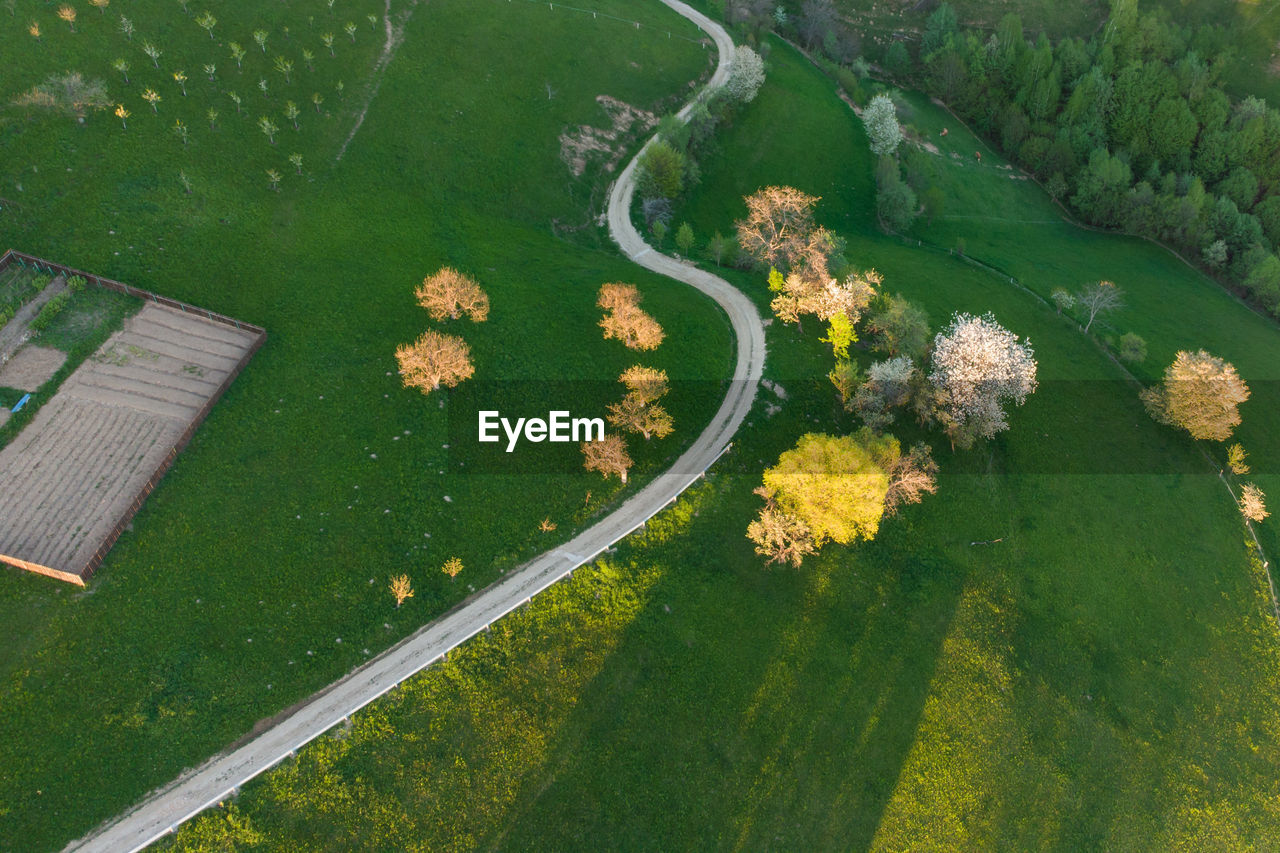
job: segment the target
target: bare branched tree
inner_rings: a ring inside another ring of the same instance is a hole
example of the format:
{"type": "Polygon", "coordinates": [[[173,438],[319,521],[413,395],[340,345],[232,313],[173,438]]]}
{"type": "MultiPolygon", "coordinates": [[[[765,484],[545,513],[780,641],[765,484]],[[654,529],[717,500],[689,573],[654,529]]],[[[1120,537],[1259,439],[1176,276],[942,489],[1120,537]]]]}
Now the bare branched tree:
{"type": "Polygon", "coordinates": [[[1255,522],[1261,522],[1271,515],[1265,508],[1265,494],[1256,484],[1248,483],[1243,486],[1239,506],[1244,517],[1255,522]]]}
{"type": "Polygon", "coordinates": [[[484,322],[487,318],[490,300],[475,280],[451,267],[446,266],[424,279],[422,283],[415,291],[418,304],[427,310],[434,320],[457,319],[465,313],[473,322],[484,322]]]}
{"type": "Polygon", "coordinates": [[[452,388],[474,374],[474,367],[470,359],[469,347],[463,339],[433,331],[425,331],[414,343],[398,347],[395,354],[400,366],[400,374],[406,387],[415,387],[427,394],[443,386],[452,388]]]}
{"type": "Polygon", "coordinates": [[[759,511],[758,518],[748,525],[747,536],[755,545],[755,553],[768,557],[767,564],[779,563],[799,567],[804,557],[816,553],[816,547],[809,527],[799,516],[784,511],[777,506],[773,491],[765,487],[759,487],[754,491],[766,499],[766,506],[759,511]]]}
{"type": "Polygon", "coordinates": [[[771,186],[760,190],[745,199],[748,210],[748,216],[736,223],[738,243],[742,250],[761,264],[788,272],[797,259],[801,258],[809,247],[809,240],[814,228],[813,210],[820,198],[808,195],[794,188],[771,186]]]}
{"type": "Polygon", "coordinates": [[[602,440],[582,443],[585,470],[599,472],[607,479],[611,476],[618,476],[625,486],[627,479],[627,472],[633,463],[623,439],[616,435],[606,435],[602,440]]]}
{"type": "Polygon", "coordinates": [[[1084,331],[1087,333],[1095,319],[1101,314],[1116,310],[1123,306],[1123,300],[1121,290],[1112,282],[1103,280],[1087,287],[1080,292],[1076,298],[1076,302],[1083,308],[1087,315],[1087,319],[1084,331]]]}
{"type": "Polygon", "coordinates": [[[607,312],[600,322],[605,339],[619,339],[630,349],[649,350],[657,348],[665,337],[662,327],[653,317],[638,307],[641,297],[639,291],[634,285],[618,283],[607,283],[600,288],[597,304],[607,312]]]}

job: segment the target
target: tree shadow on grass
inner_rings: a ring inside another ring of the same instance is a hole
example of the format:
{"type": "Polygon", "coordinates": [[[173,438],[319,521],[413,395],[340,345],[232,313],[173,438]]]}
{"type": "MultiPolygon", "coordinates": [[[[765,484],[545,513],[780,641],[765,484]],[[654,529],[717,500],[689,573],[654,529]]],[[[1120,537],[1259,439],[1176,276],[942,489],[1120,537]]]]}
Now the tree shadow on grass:
{"type": "Polygon", "coordinates": [[[943,640],[948,634],[964,585],[962,570],[935,552],[914,546],[906,520],[887,522],[881,541],[850,549],[831,548],[798,571],[775,567],[765,571],[742,534],[751,503],[747,484],[740,481],[681,537],[666,542],[623,545],[622,561],[663,561],[666,569],[600,672],[586,689],[540,771],[527,778],[505,827],[487,843],[508,848],[721,849],[864,849],[870,846],[916,732],[943,640]]]}

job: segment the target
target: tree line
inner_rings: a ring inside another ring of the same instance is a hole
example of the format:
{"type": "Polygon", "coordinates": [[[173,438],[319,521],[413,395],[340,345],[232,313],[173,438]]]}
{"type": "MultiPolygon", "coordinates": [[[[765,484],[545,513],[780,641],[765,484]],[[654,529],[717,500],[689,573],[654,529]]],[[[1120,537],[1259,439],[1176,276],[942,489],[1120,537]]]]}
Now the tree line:
{"type": "MultiPolygon", "coordinates": [[[[695,103],[686,122],[673,115],[667,115],[660,121],[655,138],[643,151],[637,163],[636,184],[642,217],[661,250],[666,236],[671,231],[674,204],[696,186],[700,178],[698,159],[711,145],[716,128],[720,125],[731,123],[738,109],[754,100],[765,79],[764,62],[751,47],[738,46],[730,62],[730,73],[726,83],[695,103]]],[[[717,263],[736,260],[737,251],[718,233],[707,245],[707,254],[717,263]]],[[[675,231],[675,244],[682,254],[688,255],[694,243],[694,235],[688,223],[682,223],[675,231]]]]}
{"type": "Polygon", "coordinates": [[[1241,285],[1264,308],[1280,317],[1280,129],[1280,111],[1253,96],[1236,101],[1225,92],[1222,79],[1232,57],[1227,31],[1219,25],[1179,26],[1160,11],[1140,14],[1135,0],[1114,0],[1107,24],[1092,38],[1028,39],[1017,14],[1005,15],[993,34],[960,28],[951,5],[943,3],[929,18],[915,63],[901,41],[890,48],[883,63],[892,74],[916,81],[941,98],[1087,222],[1160,240],[1190,256],[1204,268],[1241,285]]]}

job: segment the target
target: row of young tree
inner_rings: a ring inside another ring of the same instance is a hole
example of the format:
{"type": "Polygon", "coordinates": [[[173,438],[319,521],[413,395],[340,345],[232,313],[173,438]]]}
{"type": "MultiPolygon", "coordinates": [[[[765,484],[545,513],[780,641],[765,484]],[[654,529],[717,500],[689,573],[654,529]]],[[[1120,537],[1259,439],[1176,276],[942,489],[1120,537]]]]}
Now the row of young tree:
{"type": "Polygon", "coordinates": [[[956,314],[947,328],[931,336],[926,313],[902,297],[881,292],[882,277],[873,270],[848,269],[839,239],[813,220],[817,198],[789,187],[766,187],[746,199],[748,215],[737,223],[737,243],[769,272],[772,312],[779,321],[799,327],[808,315],[825,324],[824,342],[831,346],[836,362],[829,376],[847,410],[857,412],[864,426],[850,435],[806,434],[767,471],[758,493],[766,502],[747,534],[768,561],[797,565],[828,541],[844,544],[874,538],[882,519],[936,491],[937,467],[928,444],[919,443],[906,450],[887,430],[900,410],[911,409],[922,427],[941,429],[953,447],[967,448],[1008,428],[1008,407],[1022,404],[1036,388],[1036,362],[1031,344],[1001,326],[991,315],[956,314]],[[848,351],[857,340],[859,327],[868,338],[869,348],[884,355],[863,373],[848,351]]]}
{"type": "Polygon", "coordinates": [[[1219,26],[1183,27],[1157,12],[1139,14],[1136,0],[1114,0],[1107,24],[1092,39],[1065,38],[1054,44],[1043,34],[1030,42],[1017,15],[1006,15],[993,33],[960,28],[951,5],[944,3],[929,17],[916,64],[900,41],[887,52],[884,65],[890,72],[922,83],[1043,182],[1051,194],[1071,205],[1082,218],[1096,225],[1119,228],[1164,242],[1191,256],[1205,267],[1239,282],[1261,305],[1280,316],[1280,260],[1274,252],[1280,241],[1280,112],[1254,96],[1235,101],[1224,91],[1221,78],[1231,58],[1226,30],[1219,26]]]}
{"type": "MultiPolygon", "coordinates": [[[[666,371],[636,364],[624,371],[618,378],[626,390],[621,400],[608,406],[607,420],[618,432],[606,434],[599,440],[584,442],[581,446],[586,470],[598,472],[607,479],[616,475],[625,486],[633,462],[625,439],[620,433],[630,432],[641,435],[646,442],[654,437],[661,439],[674,432],[674,419],[659,402],[670,390],[666,371]]],[[[666,336],[660,324],[640,307],[642,296],[636,286],[624,283],[605,283],[600,289],[596,304],[605,312],[599,324],[606,340],[617,339],[631,350],[650,351],[656,349],[666,336]]]]}
{"type": "MultiPolygon", "coordinates": [[[[190,94],[195,99],[225,96],[227,101],[210,101],[200,121],[185,122],[178,116],[168,130],[184,148],[193,143],[199,144],[204,124],[211,134],[225,129],[227,120],[248,119],[259,113],[254,125],[274,147],[282,127],[291,126],[296,133],[304,130],[309,103],[319,115],[326,97],[316,90],[299,103],[287,98],[280,104],[273,104],[272,96],[302,82],[305,74],[317,72],[316,53],[291,37],[286,25],[279,39],[291,45],[288,56],[277,53],[272,61],[267,50],[277,36],[262,28],[251,32],[256,50],[228,40],[224,56],[221,47],[198,65],[169,64],[164,42],[139,35],[133,21],[122,13],[113,27],[108,19],[96,23],[98,40],[105,43],[104,27],[125,38],[129,54],[112,59],[111,66],[128,92],[117,99],[110,95],[105,81],[74,71],[55,72],[12,99],[13,106],[84,119],[93,112],[110,110],[127,133],[134,112],[149,107],[157,117],[190,94]],[[247,92],[243,97],[234,89],[221,89],[223,83],[237,79],[261,95],[262,111],[253,108],[258,99],[247,92]],[[146,61],[129,56],[135,49],[146,57],[146,61]],[[292,47],[299,47],[299,54],[292,55],[292,47]]],[[[207,11],[192,19],[213,38],[219,20],[207,11]]],[[[288,171],[269,167],[264,173],[271,190],[277,190],[288,171]]],[[[75,9],[66,3],[58,8],[58,17],[70,23],[74,33],[75,9]]],[[[336,56],[333,32],[319,36],[330,58],[336,56]]],[[[294,152],[286,160],[296,174],[302,175],[302,154],[294,152]]],[[[187,195],[192,193],[193,186],[184,169],[177,177],[187,195]]],[[[354,43],[357,29],[350,21],[343,30],[354,43]]],[[[37,39],[43,31],[36,20],[27,29],[37,39]]],[[[337,80],[333,90],[339,98],[344,96],[344,82],[337,80]]],[[[373,28],[381,18],[370,13],[366,19],[373,28]]],[[[104,12],[109,0],[97,0],[93,4],[104,12]]],[[[314,28],[314,15],[308,23],[314,28]]]]}
{"type": "MultiPolygon", "coordinates": [[[[618,377],[626,392],[619,401],[608,406],[607,421],[618,431],[581,445],[586,470],[600,472],[606,479],[616,475],[624,485],[633,462],[621,433],[635,433],[647,440],[664,438],[674,431],[674,420],[659,401],[670,391],[666,371],[635,364],[618,377]]],[[[452,388],[474,375],[475,370],[468,343],[460,336],[427,329],[412,343],[397,347],[395,354],[404,386],[416,388],[426,395],[443,388],[452,388]]],[[[416,301],[437,324],[467,318],[476,323],[488,320],[490,298],[473,278],[447,265],[424,279],[415,292],[416,301]]],[[[605,311],[600,323],[605,339],[618,339],[629,349],[644,351],[656,350],[666,335],[659,323],[639,306],[643,296],[633,284],[605,283],[599,291],[597,305],[605,311]]]]}

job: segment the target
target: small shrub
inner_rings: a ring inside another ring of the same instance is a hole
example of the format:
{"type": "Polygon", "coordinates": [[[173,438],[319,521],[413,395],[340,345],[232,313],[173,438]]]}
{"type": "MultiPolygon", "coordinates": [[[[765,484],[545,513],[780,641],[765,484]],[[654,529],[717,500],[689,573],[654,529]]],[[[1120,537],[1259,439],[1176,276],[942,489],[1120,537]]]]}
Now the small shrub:
{"type": "Polygon", "coordinates": [[[843,67],[837,67],[834,73],[839,85],[854,103],[860,105],[864,99],[859,77],[854,71],[843,67]]]}
{"type": "Polygon", "coordinates": [[[86,281],[82,276],[74,275],[67,281],[69,290],[73,293],[78,293],[82,291],[86,285],[86,281]]]}
{"type": "Polygon", "coordinates": [[[1064,288],[1055,288],[1051,294],[1051,299],[1055,305],[1059,314],[1060,314],[1073,308],[1077,301],[1075,296],[1064,288]]]}
{"type": "Polygon", "coordinates": [[[1241,444],[1237,443],[1228,448],[1228,464],[1234,474],[1243,476],[1251,471],[1250,466],[1246,463],[1247,453],[1241,444]]]}
{"type": "Polygon", "coordinates": [[[672,214],[672,206],[670,200],[659,198],[650,198],[643,201],[641,206],[646,225],[651,226],[658,221],[669,224],[672,214]]]}
{"type": "Polygon", "coordinates": [[[1145,361],[1147,354],[1147,344],[1142,337],[1134,333],[1125,333],[1118,341],[1118,355],[1121,360],[1136,364],[1145,361]]]}
{"type": "Polygon", "coordinates": [[[70,300],[70,293],[65,291],[56,296],[43,306],[39,313],[30,323],[30,330],[37,332],[43,332],[62,311],[70,300]]]}
{"type": "Polygon", "coordinates": [[[666,223],[661,220],[659,220],[652,223],[651,230],[658,245],[661,246],[668,230],[666,223]]]}

